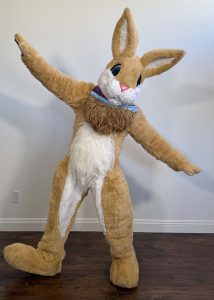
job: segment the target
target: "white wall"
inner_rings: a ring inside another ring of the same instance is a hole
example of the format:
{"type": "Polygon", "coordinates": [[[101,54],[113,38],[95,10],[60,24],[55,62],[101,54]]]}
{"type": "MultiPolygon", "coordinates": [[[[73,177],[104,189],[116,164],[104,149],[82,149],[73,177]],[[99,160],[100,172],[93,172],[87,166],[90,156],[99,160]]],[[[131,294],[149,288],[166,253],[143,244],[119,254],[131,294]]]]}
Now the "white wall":
{"type": "MultiPolygon", "coordinates": [[[[96,82],[97,78],[111,57],[111,37],[115,23],[127,5],[132,9],[140,39],[138,50],[139,55],[146,51],[156,48],[184,48],[188,54],[175,68],[164,74],[146,81],[139,102],[148,119],[170,142],[185,153],[191,160],[202,168],[203,172],[193,178],[181,173],[176,173],[150,156],[130,138],[126,140],[121,158],[121,162],[129,184],[134,207],[135,230],[155,231],[214,232],[214,138],[213,134],[214,122],[214,21],[214,2],[198,0],[164,0],[160,1],[150,0],[82,0],[74,1],[64,0],[56,1],[0,0],[0,136],[1,140],[0,155],[1,180],[0,185],[0,230],[34,230],[43,228],[47,212],[53,172],[58,162],[63,156],[69,145],[74,117],[72,111],[41,86],[30,74],[21,62],[18,49],[13,40],[14,32],[21,32],[51,64],[64,72],[83,80],[96,82]],[[21,204],[11,203],[14,189],[21,191],[21,204]]],[[[99,229],[92,199],[88,197],[78,215],[76,229],[99,229]]]]}

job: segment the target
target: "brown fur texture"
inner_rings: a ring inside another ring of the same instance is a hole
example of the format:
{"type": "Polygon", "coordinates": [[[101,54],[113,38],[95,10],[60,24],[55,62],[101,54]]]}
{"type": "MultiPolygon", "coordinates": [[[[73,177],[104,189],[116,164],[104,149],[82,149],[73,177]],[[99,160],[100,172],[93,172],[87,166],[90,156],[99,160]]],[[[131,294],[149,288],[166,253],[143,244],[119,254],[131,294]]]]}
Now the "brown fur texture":
{"type": "Polygon", "coordinates": [[[119,132],[127,130],[128,128],[131,124],[133,120],[134,113],[128,110],[124,109],[119,109],[108,106],[90,96],[83,106],[83,113],[86,121],[89,122],[96,131],[102,134],[108,135],[115,132],[119,132]]]}
{"type": "MultiPolygon", "coordinates": [[[[114,145],[114,165],[106,174],[101,192],[102,200],[102,206],[106,231],[105,237],[109,245],[112,258],[112,264],[110,270],[110,279],[113,284],[123,287],[132,288],[137,286],[139,273],[138,265],[133,246],[133,231],[132,224],[133,220],[132,207],[127,184],[119,164],[119,157],[124,139],[128,133],[151,154],[158,159],[166,163],[176,171],[183,171],[189,175],[193,175],[201,171],[197,167],[190,163],[185,157],[166,142],[146,120],[142,112],[133,113],[120,109],[114,109],[101,103],[90,95],[90,91],[94,88],[94,84],[78,81],[58,71],[48,64],[22,36],[18,34],[14,37],[21,50],[23,62],[33,75],[50,91],[74,109],[76,115],[73,133],[73,140],[83,123],[88,122],[99,133],[103,135],[111,135],[114,145]]],[[[4,249],[4,256],[7,262],[15,268],[32,273],[50,276],[61,271],[61,263],[65,255],[64,244],[74,221],[77,210],[84,196],[79,200],[64,237],[60,234],[59,225],[59,208],[68,170],[69,159],[67,155],[57,168],[54,178],[48,220],[44,234],[36,249],[23,244],[15,244],[8,246],[4,249]]],[[[184,53],[182,50],[158,50],[152,51],[139,58],[135,53],[137,42],[137,35],[129,8],[125,10],[116,26],[113,36],[112,44],[113,60],[107,65],[108,69],[119,63],[122,67],[120,72],[115,77],[118,81],[132,88],[136,87],[136,83],[140,75],[142,76],[141,82],[148,77],[162,73],[176,64],[182,57],[184,53]],[[173,59],[159,66],[150,66],[153,62],[170,58],[173,59]],[[123,35],[123,42],[120,41],[123,35]]]]}

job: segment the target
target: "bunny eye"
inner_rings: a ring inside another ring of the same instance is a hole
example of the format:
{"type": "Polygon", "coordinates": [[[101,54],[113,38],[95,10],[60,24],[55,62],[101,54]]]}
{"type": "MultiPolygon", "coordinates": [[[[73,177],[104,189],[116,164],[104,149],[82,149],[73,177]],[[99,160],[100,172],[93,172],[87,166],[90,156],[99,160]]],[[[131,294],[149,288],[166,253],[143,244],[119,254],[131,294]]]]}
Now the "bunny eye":
{"type": "Polygon", "coordinates": [[[117,64],[111,68],[111,71],[114,76],[115,76],[120,72],[121,68],[121,64],[117,64]]]}
{"type": "Polygon", "coordinates": [[[140,85],[141,83],[141,74],[139,78],[138,78],[136,86],[140,85]]]}

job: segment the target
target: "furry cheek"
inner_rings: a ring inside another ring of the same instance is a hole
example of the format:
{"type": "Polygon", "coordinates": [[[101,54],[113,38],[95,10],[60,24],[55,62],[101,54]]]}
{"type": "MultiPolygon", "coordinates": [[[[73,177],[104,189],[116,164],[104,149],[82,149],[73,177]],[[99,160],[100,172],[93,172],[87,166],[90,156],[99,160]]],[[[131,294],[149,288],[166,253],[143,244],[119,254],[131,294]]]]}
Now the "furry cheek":
{"type": "Polygon", "coordinates": [[[100,76],[98,80],[98,84],[103,94],[108,98],[116,98],[121,94],[119,82],[116,80],[109,69],[105,69],[100,76]]]}

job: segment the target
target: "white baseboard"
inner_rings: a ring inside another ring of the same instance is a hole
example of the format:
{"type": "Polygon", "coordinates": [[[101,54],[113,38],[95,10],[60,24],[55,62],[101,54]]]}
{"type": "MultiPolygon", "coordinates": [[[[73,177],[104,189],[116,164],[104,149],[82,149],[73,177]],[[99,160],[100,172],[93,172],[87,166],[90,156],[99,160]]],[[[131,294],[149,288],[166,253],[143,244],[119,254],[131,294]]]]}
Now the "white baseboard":
{"type": "MultiPolygon", "coordinates": [[[[177,233],[214,233],[214,220],[170,220],[148,219],[134,219],[134,232],[154,232],[177,233]]],[[[0,218],[0,231],[43,231],[45,227],[46,222],[46,218],[0,218]]],[[[98,220],[95,218],[76,218],[74,226],[72,230],[75,231],[101,231],[101,229],[98,220]]]]}

